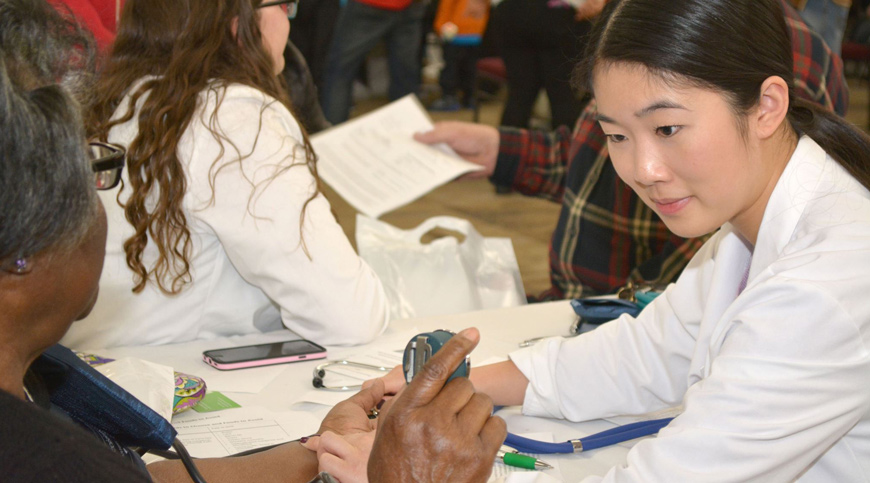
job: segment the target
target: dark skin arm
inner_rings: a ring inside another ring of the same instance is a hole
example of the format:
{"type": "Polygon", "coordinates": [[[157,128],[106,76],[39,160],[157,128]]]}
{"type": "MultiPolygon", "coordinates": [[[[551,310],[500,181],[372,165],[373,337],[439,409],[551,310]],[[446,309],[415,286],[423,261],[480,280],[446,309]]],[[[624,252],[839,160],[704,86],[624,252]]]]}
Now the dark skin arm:
{"type": "Polygon", "coordinates": [[[496,453],[506,437],[506,426],[501,418],[491,416],[493,405],[488,396],[476,392],[468,378],[457,378],[444,385],[447,378],[479,341],[480,335],[476,329],[467,329],[450,339],[426,365],[402,393],[393,400],[388,412],[380,423],[368,466],[369,481],[382,483],[459,481],[466,482],[484,482],[489,478],[496,453]]]}
{"type": "MultiPolygon", "coordinates": [[[[196,460],[196,466],[209,483],[234,482],[261,482],[308,483],[318,472],[317,454],[297,442],[293,442],[256,454],[234,458],[217,458],[196,460]]],[[[375,384],[335,406],[324,419],[318,432],[320,434],[329,431],[343,435],[374,431],[374,421],[368,419],[369,411],[383,399],[384,384],[375,384]]],[[[192,481],[180,461],[158,461],[147,466],[155,483],[188,483],[192,481]]]]}

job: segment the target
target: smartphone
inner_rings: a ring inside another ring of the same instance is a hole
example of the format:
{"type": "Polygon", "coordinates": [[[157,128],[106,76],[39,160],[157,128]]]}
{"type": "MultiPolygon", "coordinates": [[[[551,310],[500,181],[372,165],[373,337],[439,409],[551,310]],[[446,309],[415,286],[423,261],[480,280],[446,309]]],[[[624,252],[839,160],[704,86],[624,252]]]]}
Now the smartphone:
{"type": "Polygon", "coordinates": [[[289,341],[210,350],[203,352],[203,361],[219,370],[229,370],[277,364],[316,359],[326,358],[326,348],[307,340],[292,340],[289,341]]]}

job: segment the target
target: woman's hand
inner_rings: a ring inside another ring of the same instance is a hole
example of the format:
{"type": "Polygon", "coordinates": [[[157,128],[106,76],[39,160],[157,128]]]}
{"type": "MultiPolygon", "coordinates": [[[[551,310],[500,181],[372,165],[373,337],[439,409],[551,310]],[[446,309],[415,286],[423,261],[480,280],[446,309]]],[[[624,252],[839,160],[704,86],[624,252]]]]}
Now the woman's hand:
{"type": "Polygon", "coordinates": [[[343,483],[368,483],[367,466],[375,436],[375,432],[355,433],[341,436],[331,432],[326,432],[321,435],[317,452],[319,471],[325,471],[343,483]]]}
{"type": "Polygon", "coordinates": [[[386,483],[401,482],[486,481],[491,472],[496,453],[503,442],[506,434],[505,422],[500,418],[491,416],[493,407],[489,397],[475,392],[468,378],[457,378],[444,385],[454,370],[478,343],[480,335],[476,329],[466,329],[450,339],[428,362],[398,398],[394,398],[392,407],[380,423],[368,467],[369,480],[386,483]]]}

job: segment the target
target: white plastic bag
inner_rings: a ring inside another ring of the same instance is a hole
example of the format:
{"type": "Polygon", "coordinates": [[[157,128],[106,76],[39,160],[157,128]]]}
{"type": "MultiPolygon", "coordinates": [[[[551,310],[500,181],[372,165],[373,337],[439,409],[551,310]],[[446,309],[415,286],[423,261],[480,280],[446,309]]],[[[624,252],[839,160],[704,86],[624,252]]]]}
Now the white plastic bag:
{"type": "Polygon", "coordinates": [[[411,230],[402,230],[380,221],[358,214],[356,226],[357,247],[360,255],[380,277],[389,298],[392,320],[466,312],[477,310],[522,305],[526,303],[525,293],[510,238],[483,238],[467,220],[447,216],[433,217],[411,230]],[[421,237],[436,227],[461,233],[466,239],[461,243],[453,236],[442,237],[429,244],[421,244],[421,237]]]}

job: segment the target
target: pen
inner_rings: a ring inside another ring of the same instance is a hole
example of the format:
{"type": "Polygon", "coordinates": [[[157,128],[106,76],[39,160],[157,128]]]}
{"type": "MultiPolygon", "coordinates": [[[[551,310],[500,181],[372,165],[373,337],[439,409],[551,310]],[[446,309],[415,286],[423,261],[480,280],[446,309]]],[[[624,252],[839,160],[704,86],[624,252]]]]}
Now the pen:
{"type": "Polygon", "coordinates": [[[554,467],[546,463],[533,457],[516,453],[500,451],[497,454],[497,458],[502,460],[507,465],[522,468],[536,470],[544,470],[551,469],[554,467]]]}

